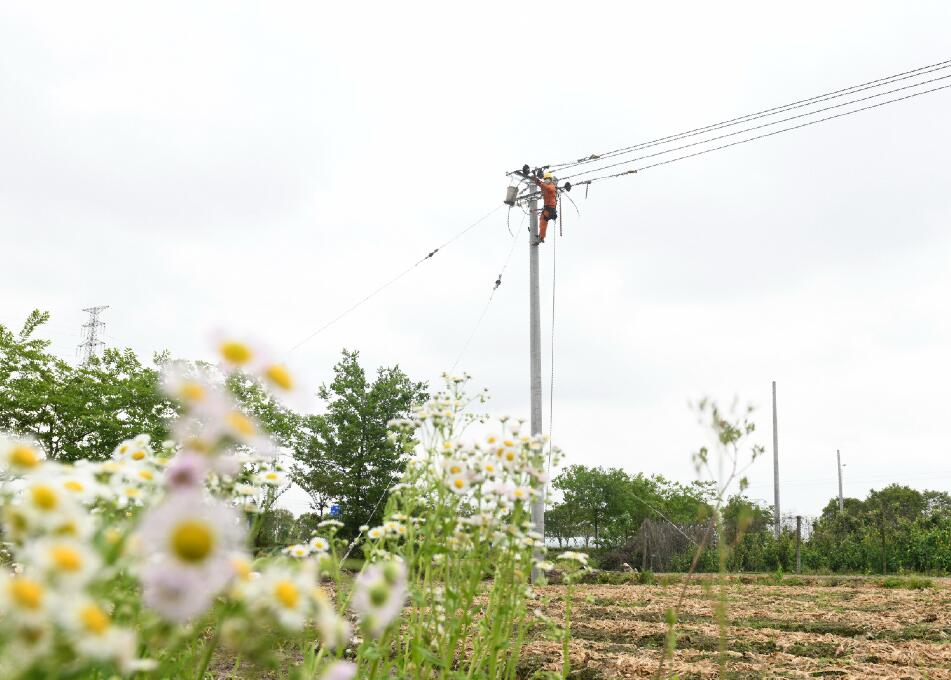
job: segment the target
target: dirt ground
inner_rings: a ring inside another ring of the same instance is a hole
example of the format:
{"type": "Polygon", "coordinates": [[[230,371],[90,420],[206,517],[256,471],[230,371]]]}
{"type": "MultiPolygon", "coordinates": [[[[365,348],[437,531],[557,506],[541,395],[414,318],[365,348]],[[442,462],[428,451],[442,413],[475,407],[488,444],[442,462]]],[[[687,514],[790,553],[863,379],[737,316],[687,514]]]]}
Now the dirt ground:
{"type": "MultiPolygon", "coordinates": [[[[884,588],[879,578],[788,578],[774,583],[767,577],[730,579],[726,636],[727,678],[951,678],[951,580],[933,579],[933,589],[884,588]]],[[[572,677],[584,679],[652,677],[657,670],[668,627],[664,613],[678,600],[682,585],[577,585],[571,643],[572,677]]],[[[662,676],[684,678],[719,678],[719,629],[715,616],[715,592],[697,581],[688,588],[676,628],[676,650],[662,676]]],[[[559,669],[560,643],[536,638],[525,651],[526,676],[534,669],[559,669]]],[[[555,618],[563,617],[563,586],[544,587],[544,613],[555,618]]]]}

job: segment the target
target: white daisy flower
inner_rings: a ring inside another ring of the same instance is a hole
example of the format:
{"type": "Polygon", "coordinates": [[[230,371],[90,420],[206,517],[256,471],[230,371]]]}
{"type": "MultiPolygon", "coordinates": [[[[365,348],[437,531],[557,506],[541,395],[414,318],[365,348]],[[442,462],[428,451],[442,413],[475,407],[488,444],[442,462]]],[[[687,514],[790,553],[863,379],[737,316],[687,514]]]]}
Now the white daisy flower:
{"type": "Polygon", "coordinates": [[[588,554],[572,551],[567,551],[558,555],[557,559],[577,562],[582,566],[588,566],[588,554]]]}
{"type": "Polygon", "coordinates": [[[531,499],[533,495],[533,491],[530,487],[524,486],[516,486],[511,489],[508,498],[514,502],[526,502],[531,499]]]}
{"type": "Polygon", "coordinates": [[[255,480],[257,484],[265,485],[275,487],[282,485],[286,479],[286,475],[279,471],[272,469],[267,469],[262,471],[257,475],[255,480]]]}
{"type": "Polygon", "coordinates": [[[247,589],[247,601],[250,609],[270,612],[283,627],[293,630],[302,630],[311,613],[313,604],[311,594],[315,584],[312,578],[305,573],[297,571],[292,571],[284,567],[274,566],[263,571],[260,577],[252,582],[247,589]]]}
{"type": "Polygon", "coordinates": [[[397,617],[403,608],[407,594],[406,567],[402,562],[390,561],[384,563],[370,565],[356,577],[351,605],[360,618],[361,624],[370,635],[378,639],[386,629],[397,617]]]}
{"type": "Polygon", "coordinates": [[[335,661],[330,665],[320,677],[320,680],[353,680],[356,676],[358,668],[355,663],[348,661],[335,661]]]}
{"type": "Polygon", "coordinates": [[[296,544],[285,548],[282,552],[285,554],[295,558],[304,558],[310,555],[311,551],[309,545],[296,544]]]}
{"type": "MultiPolygon", "coordinates": [[[[213,596],[222,589],[232,576],[230,565],[231,556],[241,552],[245,534],[245,525],[240,515],[232,508],[215,501],[205,501],[198,492],[183,492],[171,495],[164,503],[150,509],[140,524],[139,535],[142,550],[151,564],[163,566],[166,574],[183,576],[196,574],[202,577],[194,584],[213,596]]],[[[147,605],[160,610],[162,602],[146,596],[147,605]]],[[[148,571],[155,579],[158,571],[148,571]]],[[[152,592],[159,593],[161,589],[155,588],[152,592]]],[[[150,590],[146,582],[146,594],[150,590]]]]}
{"type": "Polygon", "coordinates": [[[41,467],[45,459],[45,454],[39,444],[30,439],[16,438],[0,435],[0,476],[7,475],[18,477],[36,470],[41,467]]]}
{"type": "Polygon", "coordinates": [[[469,487],[469,476],[466,474],[460,474],[456,475],[451,475],[447,478],[445,483],[450,490],[459,495],[465,493],[469,487]]]}
{"type": "Polygon", "coordinates": [[[5,612],[7,616],[13,615],[18,621],[28,621],[35,622],[43,620],[50,607],[51,594],[43,582],[30,576],[24,575],[13,576],[4,570],[0,572],[0,611],[5,612]]]}
{"type": "Polygon", "coordinates": [[[74,645],[81,654],[97,659],[113,659],[130,658],[134,655],[135,637],[132,631],[114,626],[110,614],[107,609],[85,596],[77,596],[68,601],[59,613],[62,623],[74,639],[74,645]]]}
{"type": "Polygon", "coordinates": [[[219,395],[218,387],[212,385],[205,375],[201,371],[177,361],[163,371],[162,380],[162,389],[169,396],[179,401],[190,409],[200,408],[219,395]]]}
{"type": "Polygon", "coordinates": [[[72,588],[80,587],[91,580],[96,575],[101,563],[99,555],[84,543],[65,537],[55,537],[42,539],[29,545],[25,553],[26,560],[53,583],[72,588]]]}
{"type": "Polygon", "coordinates": [[[330,545],[328,540],[319,536],[314,536],[309,542],[309,546],[311,550],[317,553],[324,553],[329,551],[330,545]]]}

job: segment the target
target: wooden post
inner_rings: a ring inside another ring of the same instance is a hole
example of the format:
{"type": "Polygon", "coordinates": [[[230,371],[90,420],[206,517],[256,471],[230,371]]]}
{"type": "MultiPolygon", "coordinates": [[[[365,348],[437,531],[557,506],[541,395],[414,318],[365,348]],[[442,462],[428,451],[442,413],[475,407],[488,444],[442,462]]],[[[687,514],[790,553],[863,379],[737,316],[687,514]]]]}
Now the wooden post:
{"type": "Polygon", "coordinates": [[[642,572],[646,571],[647,569],[648,542],[647,531],[646,527],[647,521],[646,520],[641,524],[642,540],[642,572]]]}
{"type": "Polygon", "coordinates": [[[798,515],[796,517],[796,574],[800,573],[801,569],[801,536],[802,516],[798,515]]]}

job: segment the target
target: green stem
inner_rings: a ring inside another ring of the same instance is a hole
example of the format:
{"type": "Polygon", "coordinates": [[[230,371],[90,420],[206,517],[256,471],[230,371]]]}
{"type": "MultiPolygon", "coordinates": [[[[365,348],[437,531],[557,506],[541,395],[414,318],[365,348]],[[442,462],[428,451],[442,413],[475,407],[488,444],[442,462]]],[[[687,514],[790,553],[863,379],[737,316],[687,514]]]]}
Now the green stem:
{"type": "Polygon", "coordinates": [[[203,680],[206,671],[214,652],[218,645],[220,628],[220,622],[215,628],[211,639],[206,643],[205,648],[198,671],[195,676],[195,680],[203,680]]]}

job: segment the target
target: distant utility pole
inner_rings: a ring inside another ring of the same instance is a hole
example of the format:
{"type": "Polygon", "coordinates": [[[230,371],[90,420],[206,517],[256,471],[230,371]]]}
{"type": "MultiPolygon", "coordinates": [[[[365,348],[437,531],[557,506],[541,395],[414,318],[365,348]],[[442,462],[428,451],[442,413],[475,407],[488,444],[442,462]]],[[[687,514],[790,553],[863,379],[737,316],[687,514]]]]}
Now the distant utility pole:
{"type": "Polygon", "coordinates": [[[837,450],[838,483],[838,507],[841,513],[844,509],[843,491],[842,472],[842,464],[839,450],[837,450]]]}
{"type": "Polygon", "coordinates": [[[772,381],[772,406],[773,428],[773,447],[774,469],[774,533],[776,538],[780,539],[781,527],[780,502],[779,477],[778,431],[776,388],[776,382],[772,381]]]}
{"type": "MultiPolygon", "coordinates": [[[[531,432],[532,436],[542,434],[542,397],[540,307],[538,235],[538,199],[533,195],[528,202],[530,221],[529,253],[530,259],[529,299],[530,303],[530,381],[531,403],[531,432]]],[[[532,507],[532,519],[535,531],[544,536],[545,486],[543,485],[532,507]]],[[[532,575],[533,581],[537,580],[539,575],[536,568],[532,575]]]]}
{"type": "Polygon", "coordinates": [[[89,362],[93,356],[99,356],[101,351],[106,345],[100,338],[105,327],[105,322],[101,321],[99,317],[101,311],[110,308],[107,306],[96,306],[82,309],[89,314],[89,320],[82,325],[82,335],[83,341],[78,347],[81,357],[81,363],[85,364],[89,362]]]}

